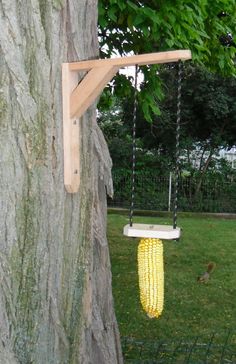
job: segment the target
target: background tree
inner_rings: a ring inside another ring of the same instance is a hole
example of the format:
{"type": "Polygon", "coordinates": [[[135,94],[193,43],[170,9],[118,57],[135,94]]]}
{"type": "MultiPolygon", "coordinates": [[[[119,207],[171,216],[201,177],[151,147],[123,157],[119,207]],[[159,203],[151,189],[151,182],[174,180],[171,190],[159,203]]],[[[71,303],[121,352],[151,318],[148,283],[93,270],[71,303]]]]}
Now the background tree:
{"type": "MultiPolygon", "coordinates": [[[[235,78],[221,76],[208,71],[203,68],[190,65],[185,69],[182,85],[181,122],[180,151],[180,174],[185,185],[191,180],[192,187],[185,191],[191,203],[191,208],[198,204],[202,183],[212,180],[220,182],[231,181],[235,173],[227,163],[219,158],[220,149],[229,149],[236,144],[235,134],[236,136],[235,103],[234,96],[236,87],[235,78]]],[[[163,82],[164,99],[159,104],[161,112],[159,116],[152,112],[152,122],[148,123],[145,119],[142,110],[138,108],[136,127],[137,146],[136,157],[137,169],[136,189],[142,195],[153,188],[152,181],[148,176],[169,178],[169,173],[175,169],[176,137],[176,107],[177,75],[175,65],[168,65],[159,70],[158,76],[163,82]],[[145,193],[142,185],[142,180],[146,180],[145,186],[145,193]]],[[[121,98],[119,102],[119,108],[115,105],[111,111],[103,115],[101,125],[106,137],[114,164],[113,169],[113,174],[115,181],[116,198],[124,204],[129,197],[130,186],[128,177],[131,173],[132,135],[133,105],[133,93],[129,97],[121,98]]],[[[160,192],[156,191],[157,195],[156,199],[160,200],[160,192]]],[[[144,207],[140,196],[139,207],[144,207]]]]}
{"type": "MultiPolygon", "coordinates": [[[[189,65],[185,67],[184,76],[182,83],[182,94],[181,111],[182,115],[181,126],[181,145],[182,155],[186,155],[184,168],[193,168],[194,154],[199,162],[196,169],[191,170],[204,174],[212,161],[213,157],[216,156],[221,148],[231,148],[236,142],[236,129],[235,110],[236,106],[234,97],[236,86],[235,78],[229,77],[225,77],[212,73],[201,67],[189,65]]],[[[138,108],[137,119],[137,137],[139,140],[139,145],[143,150],[143,156],[148,151],[163,157],[168,157],[168,163],[173,166],[175,150],[176,122],[176,108],[177,74],[175,65],[169,65],[160,70],[158,76],[163,84],[163,100],[159,103],[160,115],[151,114],[152,122],[148,124],[140,107],[138,108]]],[[[128,97],[119,98],[119,108],[114,102],[114,107],[110,112],[102,113],[101,124],[109,144],[115,167],[119,163],[125,165],[126,161],[120,159],[116,161],[116,157],[117,149],[114,145],[118,139],[121,144],[122,140],[126,148],[123,147],[123,154],[127,149],[127,143],[130,143],[130,139],[132,132],[133,108],[133,93],[129,93],[128,97]]]]}
{"type": "MultiPolygon", "coordinates": [[[[202,152],[200,153],[211,155],[217,154],[220,148],[230,148],[236,143],[235,132],[236,125],[235,112],[236,105],[234,96],[236,88],[235,78],[229,77],[223,77],[217,74],[210,72],[203,68],[189,65],[185,70],[182,85],[182,97],[181,108],[182,112],[181,139],[181,144],[182,150],[186,149],[188,157],[198,147],[202,152]]],[[[175,144],[176,98],[177,80],[177,76],[174,68],[168,67],[159,72],[159,77],[163,80],[165,97],[161,104],[160,102],[161,116],[152,115],[153,124],[145,123],[143,114],[139,119],[139,136],[142,133],[146,146],[151,148],[157,145],[163,150],[167,149],[172,156],[175,144]]],[[[202,162],[199,166],[199,171],[205,170],[204,164],[205,158],[202,158],[202,162]]]]}
{"type": "Polygon", "coordinates": [[[59,363],[122,363],[118,331],[113,308],[110,266],[106,235],[106,189],[111,195],[112,189],[110,170],[111,164],[106,145],[96,122],[96,104],[81,118],[81,183],[79,193],[73,195],[66,193],[63,182],[62,112],[61,103],[61,62],[95,58],[98,54],[97,29],[97,4],[95,0],[60,1],[0,0],[0,164],[0,199],[1,203],[0,216],[0,364],[59,363]]]}
{"type": "MultiPolygon", "coordinates": [[[[236,5],[234,0],[200,1],[183,0],[171,1],[144,1],[130,0],[126,1],[120,0],[100,0],[99,5],[99,32],[102,57],[108,57],[112,54],[117,53],[121,55],[132,53],[136,54],[175,49],[191,49],[194,63],[203,65],[210,70],[226,75],[236,75],[235,62],[235,48],[222,46],[218,39],[229,32],[236,36],[236,21],[235,17],[236,5]]],[[[145,85],[140,96],[140,102],[147,120],[151,121],[151,112],[159,113],[155,103],[162,98],[160,84],[156,74],[157,66],[142,67],[145,85]]]]}

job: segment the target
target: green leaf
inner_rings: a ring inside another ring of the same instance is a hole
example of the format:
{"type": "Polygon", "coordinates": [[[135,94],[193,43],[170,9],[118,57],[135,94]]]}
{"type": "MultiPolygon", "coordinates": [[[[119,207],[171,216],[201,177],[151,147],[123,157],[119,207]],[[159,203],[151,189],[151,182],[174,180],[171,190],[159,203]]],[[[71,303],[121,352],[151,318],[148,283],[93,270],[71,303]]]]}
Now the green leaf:
{"type": "Polygon", "coordinates": [[[151,102],[150,106],[154,114],[160,116],[161,114],[161,110],[160,109],[156,104],[152,103],[151,102]]]}
{"type": "Polygon", "coordinates": [[[160,18],[158,12],[152,10],[152,9],[144,7],[143,9],[142,7],[142,14],[146,16],[149,20],[150,23],[150,19],[155,23],[159,24],[160,22],[160,18]]]}
{"type": "Polygon", "coordinates": [[[219,66],[221,70],[223,70],[225,66],[225,61],[224,57],[220,57],[219,60],[219,66]]]}
{"type": "Polygon", "coordinates": [[[108,15],[112,21],[116,22],[117,20],[117,13],[116,15],[117,10],[116,6],[112,6],[114,7],[110,7],[108,10],[108,15]]]}
{"type": "Polygon", "coordinates": [[[123,13],[122,12],[118,19],[117,24],[119,25],[123,25],[124,22],[126,18],[125,17],[123,13]]]}
{"type": "Polygon", "coordinates": [[[141,13],[139,13],[135,16],[134,21],[134,26],[136,26],[136,27],[143,23],[144,21],[144,19],[141,13]]]}
{"type": "Polygon", "coordinates": [[[145,37],[149,37],[150,33],[149,28],[147,25],[143,25],[142,27],[142,31],[145,36],[145,37]]]}
{"type": "Polygon", "coordinates": [[[99,19],[99,23],[102,28],[106,28],[108,25],[108,20],[104,17],[100,17],[99,19]]]}
{"type": "Polygon", "coordinates": [[[125,1],[121,0],[117,0],[119,1],[115,0],[117,1],[116,2],[120,10],[123,11],[125,10],[127,6],[125,1]]]}
{"type": "Polygon", "coordinates": [[[174,24],[176,21],[176,17],[173,13],[169,12],[168,15],[168,17],[172,24],[174,24]]]}
{"type": "Polygon", "coordinates": [[[146,120],[151,123],[152,121],[152,117],[151,119],[149,104],[147,102],[143,102],[145,103],[142,103],[142,110],[146,120]]]}
{"type": "Polygon", "coordinates": [[[127,23],[130,30],[132,31],[133,29],[133,16],[130,14],[127,19],[127,23]]]}
{"type": "Polygon", "coordinates": [[[175,44],[175,42],[173,38],[171,39],[167,39],[169,38],[165,39],[165,41],[170,48],[175,44]]]}
{"type": "Polygon", "coordinates": [[[129,0],[127,2],[127,4],[134,10],[136,11],[140,8],[138,6],[129,0]]]}

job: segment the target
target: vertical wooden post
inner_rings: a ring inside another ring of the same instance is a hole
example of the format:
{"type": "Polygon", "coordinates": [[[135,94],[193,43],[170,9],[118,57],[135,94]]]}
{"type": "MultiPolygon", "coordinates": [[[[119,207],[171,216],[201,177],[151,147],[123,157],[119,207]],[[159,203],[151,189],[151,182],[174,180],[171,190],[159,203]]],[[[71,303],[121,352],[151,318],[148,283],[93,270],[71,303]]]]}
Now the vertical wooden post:
{"type": "Polygon", "coordinates": [[[71,118],[71,95],[73,91],[77,87],[78,83],[78,73],[69,71],[69,64],[65,62],[62,66],[62,84],[63,106],[63,132],[64,154],[64,182],[67,192],[71,193],[75,193],[78,191],[80,182],[80,169],[79,136],[79,118],[75,117],[71,118]]]}

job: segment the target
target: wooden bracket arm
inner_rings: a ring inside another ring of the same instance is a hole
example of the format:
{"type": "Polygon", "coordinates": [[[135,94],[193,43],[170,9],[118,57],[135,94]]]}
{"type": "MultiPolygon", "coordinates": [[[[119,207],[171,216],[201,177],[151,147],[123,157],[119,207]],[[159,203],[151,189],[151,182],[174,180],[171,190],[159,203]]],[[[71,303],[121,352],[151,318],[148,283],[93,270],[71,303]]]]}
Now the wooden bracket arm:
{"type": "Polygon", "coordinates": [[[131,56],[106,59],[90,60],[77,62],[73,62],[69,64],[70,71],[80,71],[84,70],[85,71],[93,68],[102,67],[108,65],[118,66],[120,68],[135,65],[137,64],[141,66],[142,65],[159,64],[174,62],[178,62],[180,60],[184,61],[191,59],[191,50],[177,50],[173,51],[169,51],[154,53],[144,54],[131,56]]]}
{"type": "Polygon", "coordinates": [[[142,65],[163,63],[176,62],[180,60],[186,60],[191,59],[191,50],[177,50],[172,51],[131,56],[127,57],[98,60],[92,60],[69,63],[63,63],[62,68],[62,86],[63,108],[63,131],[64,153],[64,181],[67,192],[71,193],[75,193],[79,190],[80,175],[79,124],[79,119],[93,103],[100,94],[106,85],[114,76],[120,68],[137,64],[142,65]],[[77,73],[81,71],[89,71],[79,84],[77,73]]]}
{"type": "Polygon", "coordinates": [[[71,95],[70,108],[71,117],[81,117],[84,113],[89,107],[96,99],[100,95],[104,88],[115,75],[119,69],[117,66],[107,65],[100,67],[91,69],[79,84],[73,91],[71,95]]]}

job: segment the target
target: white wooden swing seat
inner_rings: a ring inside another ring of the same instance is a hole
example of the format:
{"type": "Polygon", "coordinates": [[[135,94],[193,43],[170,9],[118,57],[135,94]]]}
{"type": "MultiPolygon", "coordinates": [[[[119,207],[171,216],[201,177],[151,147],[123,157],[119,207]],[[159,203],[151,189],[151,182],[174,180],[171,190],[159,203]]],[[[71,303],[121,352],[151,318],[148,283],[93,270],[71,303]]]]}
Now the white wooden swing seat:
{"type": "Polygon", "coordinates": [[[133,224],[132,226],[128,225],[124,226],[123,233],[125,236],[132,237],[151,238],[155,238],[167,240],[179,239],[181,233],[180,228],[176,227],[176,229],[173,228],[173,226],[167,225],[161,225],[139,224],[133,224]]]}

